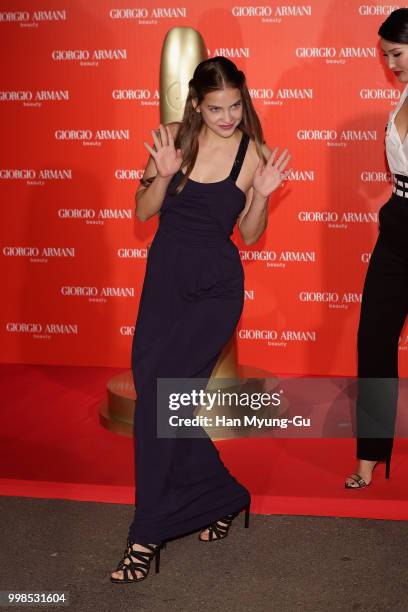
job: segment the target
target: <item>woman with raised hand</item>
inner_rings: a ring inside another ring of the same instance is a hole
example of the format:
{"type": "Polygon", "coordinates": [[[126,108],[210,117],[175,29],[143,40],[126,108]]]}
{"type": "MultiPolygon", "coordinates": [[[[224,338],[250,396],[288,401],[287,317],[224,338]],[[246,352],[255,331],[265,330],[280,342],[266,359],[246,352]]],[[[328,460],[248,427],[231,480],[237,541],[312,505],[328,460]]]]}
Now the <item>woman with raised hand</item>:
{"type": "Polygon", "coordinates": [[[156,389],[157,379],[209,378],[221,352],[233,334],[242,312],[244,300],[244,274],[238,250],[230,238],[237,219],[244,242],[249,245],[257,241],[267,227],[268,197],[282,184],[289,172],[286,168],[290,157],[285,150],[279,155],[264,144],[261,127],[249,94],[244,73],[225,57],[216,57],[198,64],[190,84],[181,124],[160,125],[158,132],[152,131],[154,146],[145,145],[150,155],[137,196],[137,217],[143,222],[159,212],[160,222],[148,254],[146,271],[132,346],[132,366],[137,397],[134,423],[137,502],[125,552],[111,580],[119,583],[143,580],[147,576],[151,560],[155,557],[158,572],[161,547],[166,540],[198,530],[200,541],[210,542],[226,537],[232,520],[244,508],[248,526],[250,494],[230,473],[221,461],[218,451],[208,436],[193,438],[165,438],[157,436],[156,389]]]}

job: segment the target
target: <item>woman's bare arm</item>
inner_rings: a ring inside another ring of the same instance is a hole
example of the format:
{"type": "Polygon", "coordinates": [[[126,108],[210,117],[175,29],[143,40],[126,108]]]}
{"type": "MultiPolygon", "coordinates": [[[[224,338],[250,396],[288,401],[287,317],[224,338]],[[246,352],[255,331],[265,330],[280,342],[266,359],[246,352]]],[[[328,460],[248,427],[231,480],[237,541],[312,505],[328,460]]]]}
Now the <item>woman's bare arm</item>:
{"type": "Polygon", "coordinates": [[[269,197],[264,198],[255,193],[253,187],[251,187],[248,192],[245,207],[240,216],[238,224],[239,230],[245,244],[250,245],[254,244],[260,237],[265,230],[267,225],[268,215],[268,203],[269,197]]]}
{"type": "Polygon", "coordinates": [[[258,240],[265,230],[268,222],[268,203],[270,195],[285,179],[291,170],[284,172],[290,157],[285,149],[275,162],[277,150],[271,151],[265,143],[263,146],[263,152],[267,160],[266,164],[259,160],[258,166],[255,172],[253,184],[248,192],[245,207],[240,216],[238,224],[241,235],[245,244],[250,245],[254,244],[258,240]]]}

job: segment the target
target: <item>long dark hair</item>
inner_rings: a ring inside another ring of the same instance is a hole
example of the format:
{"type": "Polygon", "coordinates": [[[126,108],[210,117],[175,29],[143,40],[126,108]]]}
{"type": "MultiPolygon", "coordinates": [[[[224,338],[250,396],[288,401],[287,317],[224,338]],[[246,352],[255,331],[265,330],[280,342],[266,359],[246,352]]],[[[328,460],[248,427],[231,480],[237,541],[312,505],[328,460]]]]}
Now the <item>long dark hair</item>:
{"type": "Polygon", "coordinates": [[[189,90],[185,105],[183,118],[175,140],[175,147],[181,149],[183,153],[183,168],[185,168],[185,175],[175,191],[179,193],[184,187],[196,161],[199,147],[198,138],[203,122],[201,114],[196,111],[193,104],[194,99],[199,105],[207,93],[229,87],[237,89],[241,92],[243,113],[239,129],[254,140],[259,157],[266,161],[262,151],[262,145],[264,141],[262,129],[260,122],[251,100],[244,73],[230,60],[221,56],[216,56],[198,64],[194,72],[193,77],[189,82],[189,90]]]}
{"type": "Polygon", "coordinates": [[[403,44],[408,44],[408,8],[401,8],[391,12],[387,19],[383,22],[378,31],[379,36],[388,41],[403,44]]]}

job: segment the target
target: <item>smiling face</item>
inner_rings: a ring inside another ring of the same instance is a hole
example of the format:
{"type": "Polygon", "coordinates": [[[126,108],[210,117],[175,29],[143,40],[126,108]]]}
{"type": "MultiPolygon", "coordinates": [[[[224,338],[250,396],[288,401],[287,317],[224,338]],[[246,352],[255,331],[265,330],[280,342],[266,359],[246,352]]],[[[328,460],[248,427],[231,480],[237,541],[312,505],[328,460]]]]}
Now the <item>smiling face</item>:
{"type": "Polygon", "coordinates": [[[243,115],[242,100],[240,90],[235,88],[227,87],[226,88],[207,93],[201,103],[196,108],[201,114],[204,122],[208,128],[221,137],[228,137],[232,135],[234,131],[241,121],[243,115]]]}
{"type": "Polygon", "coordinates": [[[396,75],[398,80],[402,83],[408,83],[408,44],[395,43],[382,38],[380,45],[389,69],[396,75]]]}

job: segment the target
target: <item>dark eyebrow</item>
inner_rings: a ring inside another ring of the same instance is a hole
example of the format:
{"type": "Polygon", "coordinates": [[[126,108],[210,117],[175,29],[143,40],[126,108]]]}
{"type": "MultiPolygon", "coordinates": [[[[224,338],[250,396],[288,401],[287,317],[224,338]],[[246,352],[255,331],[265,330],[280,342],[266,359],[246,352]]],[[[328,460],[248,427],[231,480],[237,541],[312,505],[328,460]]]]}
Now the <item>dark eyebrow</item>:
{"type": "Polygon", "coordinates": [[[398,50],[402,49],[400,48],[402,47],[395,47],[397,48],[388,49],[390,50],[386,51],[383,49],[382,48],[383,53],[392,52],[398,50]]]}
{"type": "MultiPolygon", "coordinates": [[[[220,106],[216,105],[209,104],[208,106],[211,108],[221,108],[220,106]]],[[[230,105],[233,106],[241,102],[242,100],[242,98],[241,98],[232,104],[230,105]]]]}

